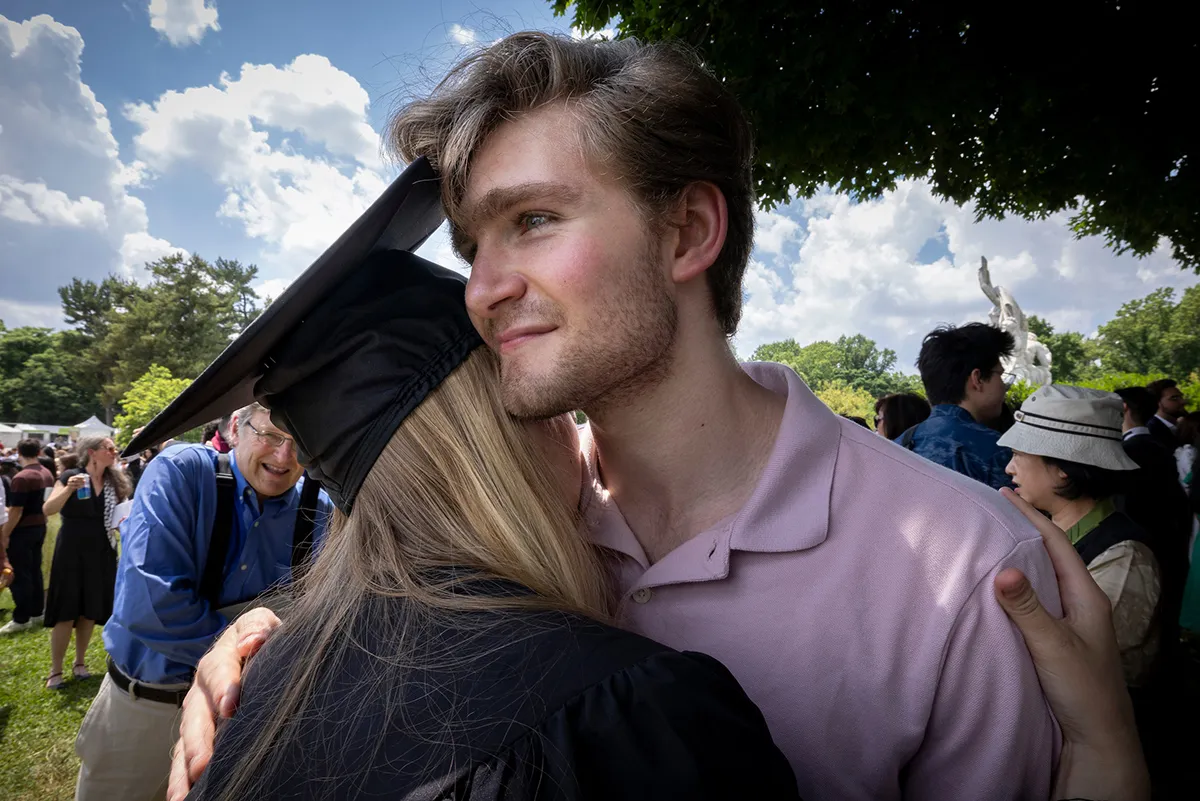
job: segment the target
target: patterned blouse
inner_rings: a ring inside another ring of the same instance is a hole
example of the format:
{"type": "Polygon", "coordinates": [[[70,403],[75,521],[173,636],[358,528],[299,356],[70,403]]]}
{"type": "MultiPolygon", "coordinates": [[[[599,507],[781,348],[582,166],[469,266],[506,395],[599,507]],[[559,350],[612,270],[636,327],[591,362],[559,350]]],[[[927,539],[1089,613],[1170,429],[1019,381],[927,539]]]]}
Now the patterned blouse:
{"type": "Polygon", "coordinates": [[[1098,503],[1096,507],[1067,532],[1070,540],[1081,548],[1085,538],[1117,541],[1089,560],[1088,569],[1093,578],[1108,597],[1113,606],[1113,621],[1127,685],[1133,687],[1141,686],[1153,665],[1159,650],[1159,632],[1158,609],[1161,592],[1161,577],[1158,563],[1147,544],[1143,542],[1144,532],[1126,516],[1116,511],[1112,500],[1106,499],[1098,503]]]}

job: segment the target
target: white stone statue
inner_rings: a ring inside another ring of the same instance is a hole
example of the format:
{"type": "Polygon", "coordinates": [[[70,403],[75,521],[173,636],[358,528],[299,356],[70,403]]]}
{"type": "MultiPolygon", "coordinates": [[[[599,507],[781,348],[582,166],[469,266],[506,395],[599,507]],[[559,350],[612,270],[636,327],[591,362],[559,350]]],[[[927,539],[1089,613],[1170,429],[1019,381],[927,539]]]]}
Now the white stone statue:
{"type": "Polygon", "coordinates": [[[994,306],[989,315],[989,324],[1011,333],[1015,342],[1012,356],[1002,358],[1001,363],[1006,374],[1006,382],[1011,383],[1023,380],[1036,387],[1052,383],[1051,366],[1053,357],[1046,345],[1040,341],[1035,333],[1029,331],[1027,318],[1010,291],[1003,287],[992,285],[986,258],[981,258],[979,277],[981,289],[994,306]]]}

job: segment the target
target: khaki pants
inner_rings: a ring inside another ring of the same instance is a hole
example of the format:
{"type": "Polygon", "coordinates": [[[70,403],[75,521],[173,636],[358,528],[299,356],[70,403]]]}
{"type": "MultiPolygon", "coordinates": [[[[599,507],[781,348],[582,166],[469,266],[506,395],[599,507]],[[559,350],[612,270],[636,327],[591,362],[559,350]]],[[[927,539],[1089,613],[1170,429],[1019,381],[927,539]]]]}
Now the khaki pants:
{"type": "MultiPolygon", "coordinates": [[[[118,688],[107,673],[77,735],[75,749],[82,762],[77,782],[75,801],[160,801],[165,797],[171,762],[171,751],[179,735],[180,709],[174,705],[133,698],[118,688]]],[[[186,685],[148,685],[163,689],[177,689],[186,685]]]]}

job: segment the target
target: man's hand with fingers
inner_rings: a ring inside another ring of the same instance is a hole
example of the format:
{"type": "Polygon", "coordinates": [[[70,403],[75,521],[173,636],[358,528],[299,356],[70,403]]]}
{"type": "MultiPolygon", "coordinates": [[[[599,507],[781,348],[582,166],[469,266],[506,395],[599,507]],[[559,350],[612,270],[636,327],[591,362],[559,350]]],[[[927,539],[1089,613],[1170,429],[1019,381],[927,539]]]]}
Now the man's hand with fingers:
{"type": "Polygon", "coordinates": [[[183,703],[179,739],[174,752],[167,795],[168,801],[182,801],[208,764],[212,755],[218,718],[230,718],[238,706],[244,662],[260,649],[281,621],[270,609],[263,607],[246,612],[230,625],[201,660],[197,667],[193,684],[183,703]]]}
{"type": "Polygon", "coordinates": [[[1064,613],[1061,619],[1048,614],[1025,576],[1015,568],[1003,571],[994,579],[997,601],[1021,631],[1034,662],[1044,692],[1062,729],[1064,741],[1053,798],[1087,798],[1120,801],[1149,801],[1149,780],[1123,675],[1113,624],[1111,602],[1093,579],[1065,533],[1013,492],[1005,488],[1002,492],[1039,530],[1056,572],[1064,613]]]}

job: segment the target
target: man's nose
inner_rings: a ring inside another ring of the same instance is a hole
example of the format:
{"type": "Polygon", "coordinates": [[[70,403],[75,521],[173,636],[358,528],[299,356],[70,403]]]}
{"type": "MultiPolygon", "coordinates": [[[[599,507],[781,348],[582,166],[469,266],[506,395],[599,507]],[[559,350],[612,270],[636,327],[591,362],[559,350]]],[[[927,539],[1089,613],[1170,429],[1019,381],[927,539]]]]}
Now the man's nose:
{"type": "Polygon", "coordinates": [[[518,270],[509,268],[502,264],[500,258],[485,254],[481,248],[474,259],[468,281],[466,292],[466,304],[472,317],[478,320],[493,318],[500,311],[506,302],[518,300],[524,295],[527,289],[527,282],[518,270]]]}

